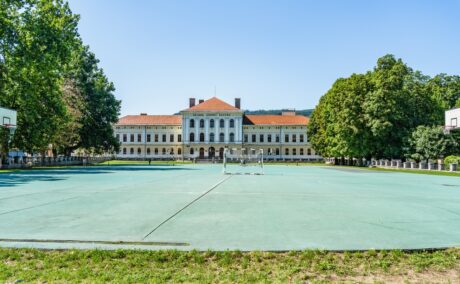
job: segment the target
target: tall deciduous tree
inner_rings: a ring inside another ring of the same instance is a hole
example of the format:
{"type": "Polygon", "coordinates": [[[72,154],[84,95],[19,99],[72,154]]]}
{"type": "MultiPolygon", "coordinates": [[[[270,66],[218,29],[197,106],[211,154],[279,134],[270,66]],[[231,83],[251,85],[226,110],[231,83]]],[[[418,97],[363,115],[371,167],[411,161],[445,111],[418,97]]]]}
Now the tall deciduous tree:
{"type": "Polygon", "coordinates": [[[97,152],[106,151],[118,151],[119,147],[119,143],[115,138],[113,134],[113,124],[117,122],[120,109],[121,102],[114,97],[115,86],[107,78],[102,69],[98,68],[99,61],[92,52],[90,52],[88,47],[82,46],[78,53],[76,60],[69,78],[74,82],[80,93],[83,105],[80,117],[78,119],[80,126],[78,130],[79,138],[79,142],[72,148],[80,148],[91,149],[97,152]]]}
{"type": "Polygon", "coordinates": [[[11,35],[5,40],[9,42],[2,45],[3,69],[1,91],[2,105],[18,110],[18,128],[13,142],[16,146],[29,152],[44,151],[56,136],[56,129],[67,119],[61,91],[62,77],[65,62],[69,60],[71,51],[75,44],[78,37],[77,30],[78,17],[72,14],[67,4],[59,0],[46,0],[30,1],[6,1],[2,3],[7,9],[6,21],[10,23],[7,34],[11,35]]]}
{"type": "Polygon", "coordinates": [[[405,152],[409,149],[408,138],[415,127],[422,125],[432,125],[439,122],[439,114],[443,111],[434,100],[427,85],[429,77],[423,75],[419,72],[415,72],[400,60],[391,55],[387,55],[378,59],[377,64],[373,71],[362,74],[354,74],[350,77],[338,79],[327,93],[322,97],[311,118],[308,131],[312,145],[325,157],[388,158],[399,158],[404,156],[405,152]]]}
{"type": "MultiPolygon", "coordinates": [[[[82,42],[77,32],[78,16],[72,13],[67,3],[62,0],[0,0],[0,105],[18,110],[18,128],[14,140],[14,145],[31,153],[47,149],[50,143],[57,152],[68,153],[80,146],[98,152],[118,149],[118,143],[113,136],[112,124],[117,121],[121,103],[114,96],[114,85],[107,78],[98,66],[98,60],[82,42]]],[[[4,149],[5,143],[0,140],[4,149]]]]}

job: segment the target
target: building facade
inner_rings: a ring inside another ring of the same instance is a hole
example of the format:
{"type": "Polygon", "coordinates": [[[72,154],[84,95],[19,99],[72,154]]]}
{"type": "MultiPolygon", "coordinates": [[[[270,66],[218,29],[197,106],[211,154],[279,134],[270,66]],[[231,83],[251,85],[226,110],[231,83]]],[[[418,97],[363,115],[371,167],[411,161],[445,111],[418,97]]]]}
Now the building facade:
{"type": "Polygon", "coordinates": [[[189,102],[189,108],[181,111],[179,115],[129,115],[121,118],[115,126],[115,134],[122,147],[117,158],[140,159],[173,159],[177,160],[202,159],[219,160],[223,158],[224,150],[229,149],[230,157],[238,158],[241,153],[252,154],[262,148],[265,160],[317,160],[321,159],[311,147],[307,137],[307,131],[308,117],[296,115],[294,111],[284,112],[280,115],[245,115],[241,108],[241,100],[236,97],[234,106],[229,104],[213,96],[210,100],[199,100],[198,102],[192,97],[189,102]]]}

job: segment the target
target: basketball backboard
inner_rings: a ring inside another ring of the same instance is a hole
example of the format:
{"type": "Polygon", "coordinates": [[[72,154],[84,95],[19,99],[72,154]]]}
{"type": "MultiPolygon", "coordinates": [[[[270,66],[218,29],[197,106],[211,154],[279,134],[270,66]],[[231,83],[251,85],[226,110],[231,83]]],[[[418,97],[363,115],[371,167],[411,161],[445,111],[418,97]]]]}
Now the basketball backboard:
{"type": "Polygon", "coordinates": [[[11,137],[13,135],[16,129],[17,121],[17,112],[14,110],[0,107],[0,127],[5,127],[9,129],[11,137]]]}

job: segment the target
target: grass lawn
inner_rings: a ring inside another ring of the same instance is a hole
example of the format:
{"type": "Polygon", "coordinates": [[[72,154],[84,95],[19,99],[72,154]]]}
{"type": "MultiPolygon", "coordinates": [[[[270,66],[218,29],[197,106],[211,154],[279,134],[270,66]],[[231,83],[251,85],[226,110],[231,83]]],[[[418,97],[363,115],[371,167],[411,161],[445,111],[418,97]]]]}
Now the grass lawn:
{"type": "Polygon", "coordinates": [[[406,173],[419,174],[435,175],[442,176],[455,176],[460,177],[460,171],[455,172],[439,171],[418,170],[414,169],[415,170],[407,169],[395,169],[377,168],[365,168],[365,169],[377,171],[402,172],[406,173]]]}
{"type": "Polygon", "coordinates": [[[423,282],[427,283],[440,282],[460,282],[460,249],[450,249],[431,252],[425,251],[412,252],[392,251],[340,252],[302,251],[280,253],[264,252],[240,252],[236,251],[216,252],[143,251],[129,250],[106,251],[98,250],[66,250],[2,249],[0,251],[0,282],[14,283],[15,281],[36,282],[82,282],[91,283],[116,282],[129,283],[152,282],[172,282],[229,283],[238,282],[242,283],[253,282],[293,282],[298,283],[307,281],[314,282],[336,281],[357,282],[423,282]]]}

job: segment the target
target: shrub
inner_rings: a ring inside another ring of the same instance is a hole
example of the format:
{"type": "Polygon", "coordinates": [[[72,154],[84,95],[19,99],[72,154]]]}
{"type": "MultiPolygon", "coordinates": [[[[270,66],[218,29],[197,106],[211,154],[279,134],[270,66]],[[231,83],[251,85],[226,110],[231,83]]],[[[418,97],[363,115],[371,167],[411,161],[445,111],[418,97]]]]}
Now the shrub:
{"type": "Polygon", "coordinates": [[[460,156],[456,156],[450,155],[452,156],[448,156],[444,159],[444,163],[447,164],[459,164],[460,162],[460,156]]]}

